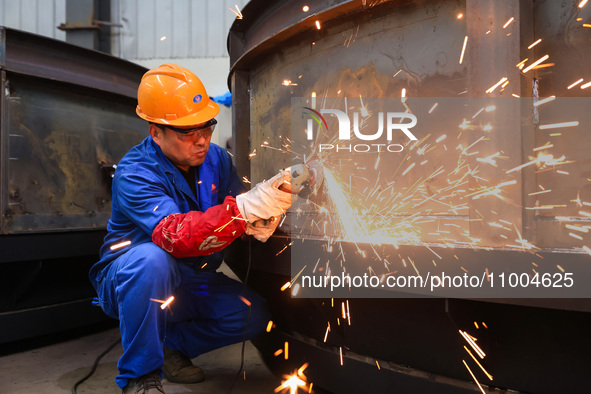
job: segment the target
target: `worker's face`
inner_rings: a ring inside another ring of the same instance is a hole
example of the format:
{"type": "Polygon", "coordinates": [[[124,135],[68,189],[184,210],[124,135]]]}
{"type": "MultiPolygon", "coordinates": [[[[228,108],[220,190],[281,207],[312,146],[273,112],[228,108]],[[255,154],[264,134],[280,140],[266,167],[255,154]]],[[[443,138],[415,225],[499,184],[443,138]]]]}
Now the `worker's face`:
{"type": "Polygon", "coordinates": [[[155,142],[161,149],[165,156],[175,165],[185,171],[189,171],[189,167],[201,165],[204,161],[208,150],[214,126],[202,127],[206,124],[184,127],[172,127],[164,125],[157,125],[151,124],[149,128],[151,136],[155,142]]]}

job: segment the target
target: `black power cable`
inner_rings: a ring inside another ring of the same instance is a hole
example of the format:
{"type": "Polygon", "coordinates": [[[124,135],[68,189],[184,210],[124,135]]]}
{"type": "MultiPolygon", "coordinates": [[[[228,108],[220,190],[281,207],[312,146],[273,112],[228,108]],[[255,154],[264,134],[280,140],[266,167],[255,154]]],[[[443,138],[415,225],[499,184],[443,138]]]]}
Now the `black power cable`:
{"type": "MultiPolygon", "coordinates": [[[[249,305],[249,312],[244,333],[242,344],[241,355],[241,362],[240,367],[228,391],[228,394],[231,394],[234,387],[242,371],[244,366],[245,352],[245,347],[247,334],[252,312],[252,307],[253,306],[249,305]]],[[[244,279],[244,283],[243,292],[245,299],[246,297],[247,283],[250,271],[251,265],[251,236],[248,239],[248,262],[246,274],[244,279]]]]}
{"type": "Polygon", "coordinates": [[[101,359],[111,350],[122,341],[120,337],[114,342],[96,358],[92,367],[89,373],[81,379],[75,383],[73,387],[72,388],[72,394],[77,394],[77,387],[82,383],[92,376],[93,374],[96,370],[101,359]]]}

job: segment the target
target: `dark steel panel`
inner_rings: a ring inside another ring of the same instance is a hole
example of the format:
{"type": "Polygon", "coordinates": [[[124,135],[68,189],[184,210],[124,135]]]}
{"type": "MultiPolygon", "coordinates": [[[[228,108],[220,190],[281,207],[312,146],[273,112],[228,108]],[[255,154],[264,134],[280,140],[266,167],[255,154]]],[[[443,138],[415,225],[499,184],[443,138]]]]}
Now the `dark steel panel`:
{"type": "Polygon", "coordinates": [[[250,180],[249,154],[251,147],[251,137],[250,132],[251,128],[250,107],[251,98],[250,94],[249,73],[240,71],[236,71],[232,76],[232,92],[235,92],[232,96],[232,108],[237,109],[232,112],[232,122],[234,131],[232,138],[232,150],[234,157],[235,164],[238,170],[238,174],[240,178],[245,177],[250,180]]]}
{"type": "Polygon", "coordinates": [[[105,169],[117,163],[130,147],[140,142],[147,134],[145,123],[135,115],[137,85],[145,69],[120,59],[46,38],[10,29],[0,28],[4,55],[0,60],[3,65],[1,134],[2,164],[0,208],[3,212],[0,233],[16,233],[94,229],[105,228],[110,212],[110,180],[105,175],[105,169]]]}
{"type": "Polygon", "coordinates": [[[109,172],[130,147],[138,143],[148,134],[146,124],[135,115],[137,85],[146,69],[130,62],[47,38],[0,27],[0,327],[0,342],[7,342],[106,320],[106,316],[89,302],[95,293],[88,279],[88,269],[98,259],[99,250],[110,213],[111,191],[109,172]]]}
{"type": "Polygon", "coordinates": [[[5,219],[2,233],[34,231],[104,228],[109,217],[111,196],[110,183],[104,178],[101,166],[116,164],[129,148],[140,141],[145,135],[145,123],[133,113],[134,101],[128,98],[122,99],[114,95],[98,94],[77,87],[60,85],[54,82],[16,75],[9,79],[8,115],[9,123],[5,131],[9,138],[8,157],[4,158],[3,166],[8,167],[8,203],[2,208],[5,219]]]}
{"type": "Polygon", "coordinates": [[[59,332],[68,329],[104,322],[110,319],[102,311],[99,307],[92,305],[90,298],[75,301],[47,307],[32,308],[18,313],[0,313],[0,325],[3,329],[0,335],[0,343],[6,343],[42,335],[59,332]]]}
{"type": "Polygon", "coordinates": [[[39,261],[47,259],[63,259],[72,256],[83,256],[94,255],[98,257],[98,252],[103,243],[103,239],[106,234],[106,230],[100,230],[96,231],[57,232],[45,233],[30,233],[5,235],[0,236],[0,266],[4,263],[16,263],[24,261],[39,261]]]}

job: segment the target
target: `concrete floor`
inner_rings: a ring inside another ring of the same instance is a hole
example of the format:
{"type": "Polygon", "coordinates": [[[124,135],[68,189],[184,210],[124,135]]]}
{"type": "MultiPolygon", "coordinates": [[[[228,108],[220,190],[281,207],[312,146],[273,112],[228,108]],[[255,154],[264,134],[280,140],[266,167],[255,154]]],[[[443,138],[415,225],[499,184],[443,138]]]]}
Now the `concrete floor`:
{"type": "MultiPolygon", "coordinates": [[[[85,335],[81,337],[5,355],[0,357],[0,394],[57,394],[70,393],[74,384],[89,372],[97,356],[119,338],[119,329],[111,328],[106,330],[85,335]]],[[[167,394],[178,393],[194,393],[227,394],[240,366],[242,343],[210,352],[192,360],[195,364],[202,367],[206,375],[206,381],[192,385],[180,385],[163,381],[163,386],[167,394]]],[[[231,391],[235,394],[254,394],[273,393],[275,388],[281,384],[281,380],[273,376],[262,362],[258,352],[251,343],[246,342],[244,372],[231,391]]],[[[116,363],[122,352],[122,348],[119,344],[102,358],[95,373],[78,387],[77,392],[81,394],[112,394],[121,392],[113,380],[117,373],[116,363]]]]}
{"type": "MultiPolygon", "coordinates": [[[[86,328],[43,338],[37,338],[14,344],[9,344],[0,350],[0,394],[58,394],[71,393],[73,385],[88,373],[97,357],[119,338],[119,328],[112,328],[118,323],[114,321],[105,325],[101,331],[86,328]]],[[[194,364],[202,367],[207,378],[204,382],[192,385],[181,385],[163,381],[163,388],[167,394],[188,393],[227,394],[240,367],[241,360],[242,342],[204,354],[193,360],[194,364]]],[[[259,394],[274,393],[274,389],[281,384],[281,379],[273,376],[264,364],[257,350],[250,342],[246,342],[244,364],[244,371],[233,387],[232,394],[259,394]]],[[[121,393],[114,379],[117,374],[117,362],[124,351],[120,343],[102,358],[94,374],[77,388],[77,394],[108,394],[121,393]]],[[[228,276],[239,280],[224,263],[220,270],[228,276]]]]}

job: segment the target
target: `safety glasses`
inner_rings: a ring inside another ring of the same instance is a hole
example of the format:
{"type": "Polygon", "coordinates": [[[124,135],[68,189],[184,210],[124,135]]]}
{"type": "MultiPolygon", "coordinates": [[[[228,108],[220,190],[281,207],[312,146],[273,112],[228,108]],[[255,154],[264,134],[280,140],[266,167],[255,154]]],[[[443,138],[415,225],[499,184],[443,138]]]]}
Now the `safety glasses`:
{"type": "Polygon", "coordinates": [[[211,136],[214,130],[217,123],[217,120],[214,118],[202,125],[191,128],[178,128],[173,126],[167,125],[162,125],[162,127],[173,130],[179,133],[186,135],[191,135],[189,136],[196,135],[203,136],[207,138],[211,136]]]}

